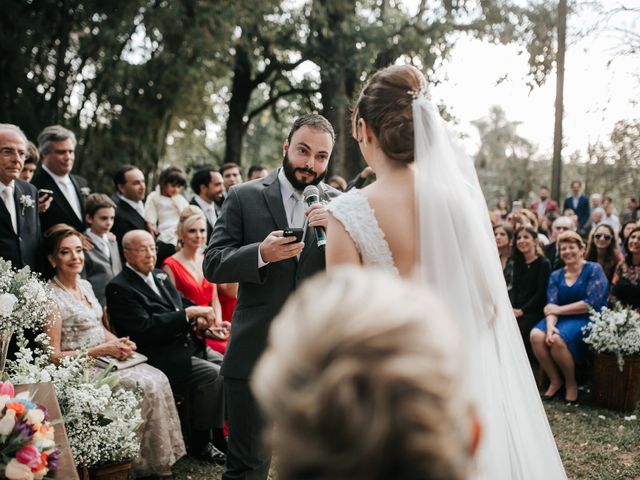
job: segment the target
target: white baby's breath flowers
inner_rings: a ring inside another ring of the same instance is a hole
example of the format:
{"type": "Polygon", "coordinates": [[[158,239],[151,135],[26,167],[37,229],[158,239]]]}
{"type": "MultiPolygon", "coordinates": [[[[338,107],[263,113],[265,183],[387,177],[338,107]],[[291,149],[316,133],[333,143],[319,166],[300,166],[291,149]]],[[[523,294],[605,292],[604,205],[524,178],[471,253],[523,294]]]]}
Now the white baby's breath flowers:
{"type": "Polygon", "coordinates": [[[35,202],[32,196],[28,195],[21,195],[19,199],[19,201],[22,207],[21,210],[21,215],[24,215],[27,208],[33,208],[35,204],[35,202]]]}
{"type": "Polygon", "coordinates": [[[624,367],[624,357],[626,356],[640,353],[640,315],[632,309],[618,305],[612,309],[605,307],[599,312],[592,311],[590,315],[590,322],[582,329],[585,334],[584,342],[588,344],[598,353],[610,353],[616,355],[619,368],[621,372],[624,367]]]}

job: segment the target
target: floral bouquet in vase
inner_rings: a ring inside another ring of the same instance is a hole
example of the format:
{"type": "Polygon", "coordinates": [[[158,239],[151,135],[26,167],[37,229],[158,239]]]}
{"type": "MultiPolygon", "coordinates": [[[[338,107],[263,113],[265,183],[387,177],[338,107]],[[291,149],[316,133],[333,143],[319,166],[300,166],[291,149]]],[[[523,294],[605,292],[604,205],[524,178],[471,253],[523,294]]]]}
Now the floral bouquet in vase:
{"type": "Polygon", "coordinates": [[[616,356],[619,370],[622,371],[624,367],[624,357],[640,353],[640,314],[634,310],[617,304],[613,309],[605,307],[599,312],[591,311],[589,323],[582,329],[585,334],[584,342],[589,345],[598,353],[609,353],[616,356]]]}
{"type": "Polygon", "coordinates": [[[56,469],[59,452],[55,447],[53,426],[47,421],[47,414],[45,409],[31,402],[26,394],[15,396],[13,385],[9,381],[0,383],[0,468],[4,478],[12,480],[37,480],[44,479],[56,469]]]}

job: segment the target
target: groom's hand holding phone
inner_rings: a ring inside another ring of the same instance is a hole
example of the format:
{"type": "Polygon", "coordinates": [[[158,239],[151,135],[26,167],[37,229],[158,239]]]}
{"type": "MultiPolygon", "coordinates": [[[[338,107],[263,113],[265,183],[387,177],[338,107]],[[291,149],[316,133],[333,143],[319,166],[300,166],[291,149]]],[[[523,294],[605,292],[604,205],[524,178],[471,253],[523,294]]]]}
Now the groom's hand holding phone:
{"type": "Polygon", "coordinates": [[[263,241],[259,247],[259,252],[262,259],[265,263],[270,263],[279,261],[294,257],[301,253],[305,245],[301,240],[301,235],[298,233],[303,229],[288,229],[284,231],[280,230],[271,232],[263,241]]]}

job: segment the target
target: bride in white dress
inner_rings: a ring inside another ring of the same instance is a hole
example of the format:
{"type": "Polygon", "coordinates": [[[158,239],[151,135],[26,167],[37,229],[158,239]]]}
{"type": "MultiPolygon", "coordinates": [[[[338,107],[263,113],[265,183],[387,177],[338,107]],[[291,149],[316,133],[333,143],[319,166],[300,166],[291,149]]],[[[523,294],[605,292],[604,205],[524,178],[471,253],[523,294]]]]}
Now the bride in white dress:
{"type": "Polygon", "coordinates": [[[472,161],[456,147],[440,116],[426,95],[426,79],[412,66],[391,66],[373,75],[362,91],[353,113],[353,133],[367,162],[376,173],[377,181],[368,187],[343,194],[331,202],[326,256],[328,269],[347,263],[376,265],[405,277],[418,279],[426,283],[447,306],[465,334],[468,382],[484,429],[474,478],[496,480],[554,480],[566,477],[535,383],[512,311],[494,241],[485,200],[481,191],[472,161]]]}

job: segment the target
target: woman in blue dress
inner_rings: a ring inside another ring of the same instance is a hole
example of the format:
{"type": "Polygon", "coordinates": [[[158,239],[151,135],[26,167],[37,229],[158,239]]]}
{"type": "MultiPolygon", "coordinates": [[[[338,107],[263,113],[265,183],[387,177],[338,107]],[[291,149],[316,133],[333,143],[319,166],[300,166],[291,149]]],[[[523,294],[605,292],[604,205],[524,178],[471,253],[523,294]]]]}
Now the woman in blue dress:
{"type": "Polygon", "coordinates": [[[530,337],[534,354],[550,380],[550,384],[543,396],[544,400],[552,400],[564,385],[565,391],[565,401],[575,403],[578,397],[577,382],[575,376],[575,365],[582,362],[586,353],[582,329],[589,321],[589,308],[599,310],[607,304],[608,281],[601,266],[597,263],[584,260],[585,245],[581,237],[575,232],[565,231],[558,237],[557,242],[561,258],[566,266],[551,273],[547,290],[547,304],[544,309],[545,317],[532,329],[530,337]]]}

